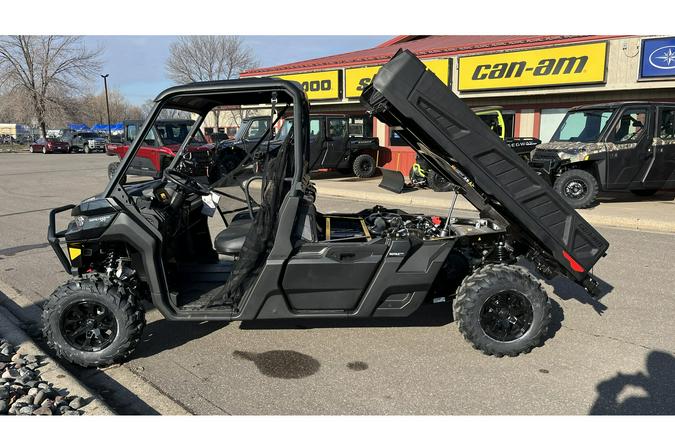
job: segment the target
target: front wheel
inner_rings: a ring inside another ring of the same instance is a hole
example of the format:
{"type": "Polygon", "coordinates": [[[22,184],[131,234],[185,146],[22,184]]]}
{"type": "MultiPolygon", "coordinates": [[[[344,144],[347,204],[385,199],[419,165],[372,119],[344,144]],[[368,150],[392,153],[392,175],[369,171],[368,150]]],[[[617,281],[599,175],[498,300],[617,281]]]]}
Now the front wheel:
{"type": "Polygon", "coordinates": [[[88,145],[85,145],[84,148],[84,152],[85,154],[89,154],[91,151],[91,150],[88,145]]]}
{"type": "Polygon", "coordinates": [[[565,200],[571,206],[578,209],[591,207],[595,202],[599,189],[597,181],[593,175],[587,171],[576,169],[571,169],[561,174],[554,183],[553,187],[565,200]]]}
{"type": "Polygon", "coordinates": [[[47,148],[44,146],[42,148],[42,152],[43,154],[47,154],[48,152],[47,148]]]}
{"type": "Polygon", "coordinates": [[[368,178],[373,177],[376,171],[376,166],[375,159],[371,156],[367,154],[363,154],[356,157],[353,162],[352,168],[355,175],[360,178],[368,178]]]}
{"type": "Polygon", "coordinates": [[[538,279],[524,268],[518,266],[498,264],[499,265],[486,265],[464,279],[458,289],[453,305],[453,315],[464,338],[485,354],[500,357],[505,355],[516,356],[522,353],[527,353],[533,348],[543,343],[551,318],[551,304],[538,279]]]}
{"type": "Polygon", "coordinates": [[[49,298],[42,314],[43,333],[49,346],[61,357],[72,363],[85,367],[96,367],[109,365],[128,357],[139,343],[145,323],[144,310],[138,299],[122,287],[111,282],[104,275],[96,274],[72,280],[58,288],[49,298]]]}

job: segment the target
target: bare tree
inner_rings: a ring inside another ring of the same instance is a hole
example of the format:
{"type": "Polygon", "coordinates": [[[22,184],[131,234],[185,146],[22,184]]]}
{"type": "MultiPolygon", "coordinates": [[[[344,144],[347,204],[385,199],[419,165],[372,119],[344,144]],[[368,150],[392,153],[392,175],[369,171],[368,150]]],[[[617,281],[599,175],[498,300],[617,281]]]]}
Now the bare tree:
{"type": "MultiPolygon", "coordinates": [[[[178,83],[185,83],[231,79],[237,78],[242,70],[257,66],[257,60],[253,51],[246,45],[241,37],[235,36],[211,36],[182,36],[170,45],[170,55],[166,64],[166,68],[169,78],[178,83]]],[[[217,132],[219,128],[220,110],[214,108],[215,128],[217,132]]]]}
{"type": "Polygon", "coordinates": [[[46,136],[46,127],[50,106],[61,106],[64,93],[78,91],[84,82],[95,76],[100,68],[99,58],[101,50],[88,50],[79,36],[32,36],[19,35],[0,37],[0,84],[15,92],[19,92],[29,98],[32,111],[41,131],[42,136],[46,136]]]}

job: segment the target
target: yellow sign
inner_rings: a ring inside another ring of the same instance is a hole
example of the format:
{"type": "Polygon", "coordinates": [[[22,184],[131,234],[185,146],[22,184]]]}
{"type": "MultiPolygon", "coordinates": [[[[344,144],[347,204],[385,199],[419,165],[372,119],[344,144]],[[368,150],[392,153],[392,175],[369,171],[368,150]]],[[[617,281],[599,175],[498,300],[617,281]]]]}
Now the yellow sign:
{"type": "Polygon", "coordinates": [[[332,70],[330,71],[315,72],[284,75],[276,76],[277,78],[294,81],[300,83],[307,95],[308,99],[313,100],[339,99],[341,91],[340,82],[340,70],[332,70]]]}
{"type": "Polygon", "coordinates": [[[583,44],[494,54],[459,57],[459,64],[458,90],[465,91],[517,88],[522,87],[539,87],[557,85],[570,85],[594,83],[605,83],[605,77],[607,46],[606,42],[583,44]]]}
{"type": "MultiPolygon", "coordinates": [[[[345,84],[346,96],[349,98],[359,97],[366,86],[371,83],[374,76],[382,66],[370,66],[359,68],[349,68],[345,70],[345,84]]],[[[449,82],[449,59],[436,59],[422,62],[447,85],[449,82]]]]}

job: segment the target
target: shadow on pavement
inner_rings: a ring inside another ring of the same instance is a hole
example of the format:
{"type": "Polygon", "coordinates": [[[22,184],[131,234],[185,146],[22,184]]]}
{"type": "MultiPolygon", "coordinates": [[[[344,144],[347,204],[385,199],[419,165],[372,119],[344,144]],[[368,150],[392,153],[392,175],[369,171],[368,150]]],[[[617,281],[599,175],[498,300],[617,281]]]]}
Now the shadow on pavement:
{"type": "Polygon", "coordinates": [[[643,202],[666,202],[675,200],[675,191],[660,191],[650,196],[641,196],[628,192],[600,192],[598,195],[598,199],[600,203],[620,203],[643,202]]]}
{"type": "Polygon", "coordinates": [[[160,319],[149,323],[145,328],[140,343],[131,357],[133,359],[153,356],[165,350],[170,350],[210,334],[228,325],[228,322],[220,321],[192,322],[170,321],[164,319],[160,319]]]}
{"type": "Polygon", "coordinates": [[[553,288],[556,295],[561,299],[565,301],[572,299],[576,300],[583,304],[591,305],[598,314],[601,316],[608,307],[599,301],[614,289],[614,287],[599,277],[594,275],[593,277],[598,283],[601,294],[599,298],[594,298],[582,287],[569,279],[562,277],[556,277],[548,281],[548,282],[553,288]]]}
{"type": "Polygon", "coordinates": [[[602,382],[596,386],[598,396],[589,413],[593,415],[671,415],[675,414],[675,392],[673,383],[675,379],[675,358],[672,354],[661,351],[652,351],[647,355],[646,366],[646,373],[640,372],[633,374],[626,374],[618,373],[614,377],[602,382]],[[624,394],[628,386],[628,394],[624,394]]]}

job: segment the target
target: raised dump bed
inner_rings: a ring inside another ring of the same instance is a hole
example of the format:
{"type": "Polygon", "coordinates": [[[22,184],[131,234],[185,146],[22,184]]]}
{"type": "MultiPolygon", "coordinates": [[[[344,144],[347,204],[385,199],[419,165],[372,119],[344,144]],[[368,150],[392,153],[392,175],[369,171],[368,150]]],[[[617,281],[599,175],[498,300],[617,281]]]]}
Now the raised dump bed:
{"type": "Polygon", "coordinates": [[[532,242],[540,247],[531,247],[530,254],[538,263],[547,262],[553,267],[552,259],[560,265],[559,269],[594,293],[594,284],[587,273],[605,253],[610,244],[571,207],[539,176],[503,142],[444,84],[410,52],[402,51],[380,69],[370,86],[362,94],[361,101],[377,118],[389,125],[439,172],[463,187],[465,196],[482,214],[496,219],[507,225],[509,232],[523,243],[532,242]]]}

